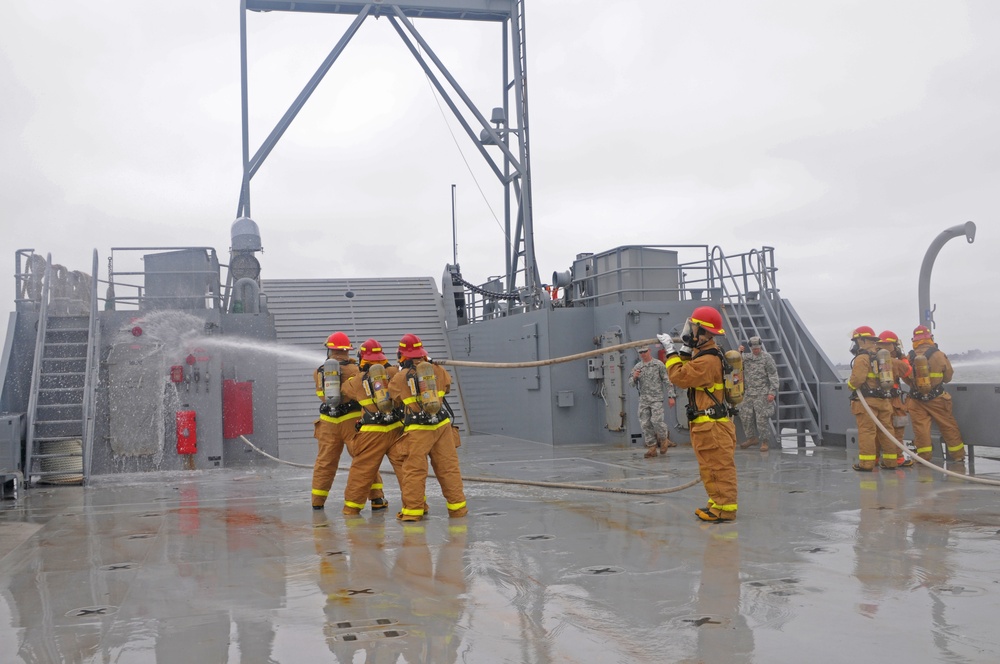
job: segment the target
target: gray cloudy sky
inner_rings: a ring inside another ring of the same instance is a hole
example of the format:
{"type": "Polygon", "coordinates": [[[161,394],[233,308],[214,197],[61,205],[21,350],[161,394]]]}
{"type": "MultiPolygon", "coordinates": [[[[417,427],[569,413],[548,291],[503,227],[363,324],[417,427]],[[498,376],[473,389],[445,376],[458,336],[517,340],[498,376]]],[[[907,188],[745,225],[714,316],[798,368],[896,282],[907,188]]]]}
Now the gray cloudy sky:
{"type": "MultiPolygon", "coordinates": [[[[946,350],[999,349],[997,182],[1000,158],[1000,3],[989,1],[688,2],[527,0],[527,27],[536,249],[542,278],[569,267],[575,254],[629,244],[717,243],[729,254],[765,245],[775,247],[779,286],[834,361],[846,361],[849,330],[861,323],[907,335],[917,321],[917,276],[925,250],[940,230],[972,219],[979,227],[974,245],[956,238],[939,254],[933,284],[938,340],[946,350]]],[[[0,156],[0,258],[30,247],[73,269],[89,271],[94,247],[104,263],[110,247],[210,245],[226,255],[241,179],[238,0],[147,2],[124,0],[19,2],[0,0],[0,156]]],[[[264,277],[435,276],[452,259],[450,185],[458,184],[459,259],[466,279],[480,281],[503,270],[502,209],[500,188],[451,117],[444,118],[430,86],[386,20],[368,20],[253,180],[252,212],[262,231],[264,277]],[[470,175],[449,130],[474,168],[470,175]]],[[[250,14],[251,152],[257,148],[346,28],[346,17],[250,14]]],[[[499,26],[419,20],[416,26],[486,115],[499,101],[499,26]]]]}

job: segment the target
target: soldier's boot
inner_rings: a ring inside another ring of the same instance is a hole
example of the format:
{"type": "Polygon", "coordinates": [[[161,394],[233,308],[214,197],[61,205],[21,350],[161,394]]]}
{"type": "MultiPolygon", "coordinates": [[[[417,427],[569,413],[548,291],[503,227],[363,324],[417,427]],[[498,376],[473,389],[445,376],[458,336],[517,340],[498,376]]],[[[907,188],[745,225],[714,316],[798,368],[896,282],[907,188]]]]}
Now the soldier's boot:
{"type": "Polygon", "coordinates": [[[658,441],[659,450],[661,454],[666,454],[668,448],[677,446],[677,444],[671,440],[667,437],[658,441]]]}
{"type": "Polygon", "coordinates": [[[658,448],[655,444],[651,446],[647,446],[647,450],[645,454],[644,453],[644,458],[653,458],[657,456],[659,452],[658,448]]]}
{"type": "Polygon", "coordinates": [[[741,443],[740,446],[741,449],[746,449],[753,446],[758,445],[759,441],[758,437],[754,436],[741,443]]]}
{"type": "Polygon", "coordinates": [[[759,452],[766,452],[769,450],[769,446],[767,440],[764,440],[761,444],[759,452]]]}

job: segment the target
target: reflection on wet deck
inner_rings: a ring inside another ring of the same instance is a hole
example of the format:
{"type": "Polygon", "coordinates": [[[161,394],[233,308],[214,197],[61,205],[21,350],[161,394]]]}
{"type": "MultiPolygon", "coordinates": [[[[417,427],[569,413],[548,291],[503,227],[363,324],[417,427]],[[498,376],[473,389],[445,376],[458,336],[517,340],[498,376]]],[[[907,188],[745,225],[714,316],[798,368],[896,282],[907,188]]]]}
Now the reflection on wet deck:
{"type": "MultiPolygon", "coordinates": [[[[40,487],[0,504],[0,643],[4,662],[429,662],[812,662],[853,660],[992,662],[1000,660],[1000,632],[992,626],[1000,598],[998,489],[967,484],[920,467],[864,474],[852,472],[843,449],[787,449],[777,452],[738,451],[740,510],[736,524],[700,524],[692,512],[706,501],[702,486],[664,495],[633,495],[493,484],[468,484],[470,517],[448,520],[436,482],[427,483],[431,517],[415,525],[397,523],[398,492],[387,475],[390,512],[343,518],[333,500],[325,513],[309,509],[309,471],[264,463],[256,469],[104,477],[90,487],[40,487]]],[[[459,449],[465,474],[641,489],[674,487],[696,477],[696,463],[689,447],[673,448],[668,456],[644,461],[641,450],[552,446],[474,435],[459,449]]],[[[977,458],[978,475],[997,478],[1000,462],[977,458]]],[[[332,496],[342,491],[347,472],[340,472],[332,496]]]]}

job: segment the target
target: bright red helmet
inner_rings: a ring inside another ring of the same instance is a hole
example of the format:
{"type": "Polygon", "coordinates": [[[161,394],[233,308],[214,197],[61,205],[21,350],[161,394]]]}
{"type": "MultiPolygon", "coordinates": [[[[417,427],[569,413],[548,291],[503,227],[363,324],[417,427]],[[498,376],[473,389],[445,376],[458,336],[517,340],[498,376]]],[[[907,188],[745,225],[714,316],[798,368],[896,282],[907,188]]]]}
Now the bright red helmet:
{"type": "Polygon", "coordinates": [[[855,328],[850,339],[855,340],[862,338],[875,339],[876,335],[873,329],[869,326],[860,326],[855,328]]]}
{"type": "Polygon", "coordinates": [[[349,351],[354,349],[349,338],[346,333],[339,331],[330,335],[324,344],[328,349],[349,351]]]}
{"type": "Polygon", "coordinates": [[[690,319],[693,324],[697,324],[707,331],[715,335],[724,335],[725,332],[723,328],[722,317],[718,310],[710,306],[700,306],[692,312],[690,319]]]}
{"type": "Polygon", "coordinates": [[[889,330],[885,330],[878,335],[878,343],[886,343],[895,344],[899,342],[898,336],[893,332],[889,330]]]}
{"type": "Polygon", "coordinates": [[[386,361],[387,357],[383,354],[381,344],[374,339],[369,338],[360,345],[360,357],[362,361],[373,363],[386,361]]]}
{"type": "Polygon", "coordinates": [[[427,353],[419,337],[410,333],[406,333],[400,340],[398,349],[400,356],[411,359],[415,359],[427,357],[427,353]]]}
{"type": "Polygon", "coordinates": [[[914,343],[928,341],[933,341],[933,335],[931,331],[927,326],[920,325],[913,329],[912,342],[914,343]]]}

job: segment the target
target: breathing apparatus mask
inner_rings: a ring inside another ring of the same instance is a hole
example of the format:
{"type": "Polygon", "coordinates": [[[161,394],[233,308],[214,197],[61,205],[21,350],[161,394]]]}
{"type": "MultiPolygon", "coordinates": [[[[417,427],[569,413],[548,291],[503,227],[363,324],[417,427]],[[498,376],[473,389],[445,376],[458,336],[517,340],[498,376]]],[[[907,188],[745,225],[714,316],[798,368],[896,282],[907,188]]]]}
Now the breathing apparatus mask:
{"type": "Polygon", "coordinates": [[[680,337],[683,345],[693,349],[698,348],[706,343],[710,337],[706,338],[704,337],[698,338],[702,329],[701,324],[693,323],[689,317],[685,322],[683,327],[680,333],[680,337]]]}

